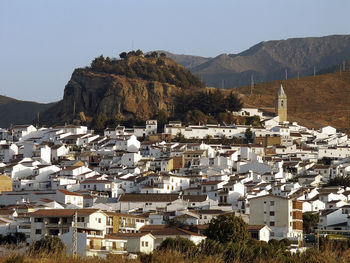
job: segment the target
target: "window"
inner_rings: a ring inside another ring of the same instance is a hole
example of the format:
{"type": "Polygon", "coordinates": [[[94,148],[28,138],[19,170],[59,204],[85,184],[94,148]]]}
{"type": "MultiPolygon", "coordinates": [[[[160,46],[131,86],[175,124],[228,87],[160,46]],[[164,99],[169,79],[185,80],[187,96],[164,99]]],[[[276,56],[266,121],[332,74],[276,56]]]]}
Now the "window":
{"type": "Polygon", "coordinates": [[[274,201],[270,201],[270,206],[274,206],[274,201]]]}
{"type": "Polygon", "coordinates": [[[273,221],[271,221],[270,224],[270,226],[275,226],[275,222],[273,221]]]}
{"type": "Polygon", "coordinates": [[[35,234],[40,235],[42,232],[42,230],[40,229],[36,229],[35,232],[35,234]]]}
{"type": "Polygon", "coordinates": [[[146,240],[145,245],[147,248],[148,246],[148,242],[146,240]]]}
{"type": "Polygon", "coordinates": [[[144,241],[142,241],[142,247],[144,247],[144,241]]]}
{"type": "Polygon", "coordinates": [[[43,218],[36,218],[35,217],[34,222],[43,222],[43,218]]]}
{"type": "Polygon", "coordinates": [[[270,216],[274,216],[275,214],[275,212],[274,211],[270,211],[270,216]]]}
{"type": "Polygon", "coordinates": [[[101,223],[101,218],[98,218],[98,223],[101,223]]]}

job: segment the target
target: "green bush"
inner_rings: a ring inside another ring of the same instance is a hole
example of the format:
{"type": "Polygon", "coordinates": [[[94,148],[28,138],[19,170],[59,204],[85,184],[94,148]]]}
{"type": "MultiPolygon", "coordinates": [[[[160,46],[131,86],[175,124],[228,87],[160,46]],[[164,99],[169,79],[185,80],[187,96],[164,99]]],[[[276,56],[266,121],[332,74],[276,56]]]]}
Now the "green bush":
{"type": "Polygon", "coordinates": [[[208,228],[204,234],[210,239],[215,240],[223,244],[231,242],[235,243],[238,242],[243,242],[247,241],[249,237],[248,230],[248,225],[243,220],[243,219],[232,214],[226,214],[224,215],[220,215],[212,220],[211,221],[208,228]]]}

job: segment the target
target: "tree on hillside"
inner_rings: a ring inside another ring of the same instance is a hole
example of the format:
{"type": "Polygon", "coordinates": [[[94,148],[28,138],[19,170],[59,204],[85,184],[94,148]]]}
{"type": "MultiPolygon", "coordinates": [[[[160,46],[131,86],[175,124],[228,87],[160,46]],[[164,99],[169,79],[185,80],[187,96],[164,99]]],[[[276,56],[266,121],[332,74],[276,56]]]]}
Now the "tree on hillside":
{"type": "Polygon", "coordinates": [[[146,55],[146,57],[158,58],[158,53],[155,51],[152,52],[146,55]]]}
{"type": "Polygon", "coordinates": [[[308,234],[311,233],[312,229],[316,227],[318,223],[320,218],[318,213],[307,212],[309,213],[303,213],[303,231],[308,234]]]}
{"type": "Polygon", "coordinates": [[[247,143],[251,143],[253,140],[253,134],[250,128],[247,128],[245,131],[245,138],[247,143]]]}
{"type": "Polygon", "coordinates": [[[119,54],[119,57],[122,59],[126,59],[127,57],[127,53],[125,52],[123,52],[119,54]]]}
{"type": "Polygon", "coordinates": [[[143,53],[139,48],[136,52],[136,56],[140,56],[144,54],[143,53]]]}
{"type": "Polygon", "coordinates": [[[251,125],[257,127],[257,126],[261,126],[260,121],[260,117],[255,115],[254,116],[250,116],[245,118],[245,125],[251,125]]]}
{"type": "Polygon", "coordinates": [[[231,92],[229,96],[226,99],[226,105],[225,105],[227,110],[232,111],[237,111],[241,110],[241,109],[243,105],[242,101],[232,92],[231,92]]]}
{"type": "Polygon", "coordinates": [[[105,65],[105,59],[103,55],[100,55],[100,56],[94,59],[91,64],[91,68],[97,70],[102,70],[104,65],[105,65]]]}
{"type": "Polygon", "coordinates": [[[102,133],[106,127],[106,123],[108,119],[106,115],[104,113],[100,113],[97,115],[95,115],[91,122],[91,125],[90,125],[93,130],[98,133],[102,133]]]}
{"type": "Polygon", "coordinates": [[[224,244],[230,242],[236,243],[237,242],[243,242],[247,240],[249,236],[248,231],[248,225],[243,220],[243,219],[232,214],[227,214],[225,215],[220,215],[212,220],[209,225],[208,229],[206,230],[205,235],[210,239],[218,241],[224,244]]]}

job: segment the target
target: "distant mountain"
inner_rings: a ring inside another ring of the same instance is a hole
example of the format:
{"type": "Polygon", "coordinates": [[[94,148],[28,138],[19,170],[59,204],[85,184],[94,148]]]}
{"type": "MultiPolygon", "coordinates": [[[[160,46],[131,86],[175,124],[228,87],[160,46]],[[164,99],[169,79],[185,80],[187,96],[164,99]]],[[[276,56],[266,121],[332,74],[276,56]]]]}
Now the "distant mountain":
{"type": "Polygon", "coordinates": [[[213,58],[209,58],[198,56],[187,55],[179,54],[174,54],[170,52],[161,50],[157,50],[156,52],[160,54],[163,53],[165,53],[167,57],[171,58],[172,59],[186,68],[189,69],[193,68],[206,62],[212,59],[213,58]]]}
{"type": "Polygon", "coordinates": [[[209,86],[220,88],[229,88],[250,85],[252,76],[255,82],[262,82],[285,79],[287,71],[287,79],[292,77],[313,75],[314,69],[318,71],[335,66],[344,61],[350,59],[350,35],[333,35],[322,37],[294,38],[283,40],[261,42],[246,50],[238,54],[222,54],[212,58],[208,58],[167,53],[166,54],[198,76],[209,86]]]}
{"type": "Polygon", "coordinates": [[[42,112],[51,107],[54,103],[45,104],[28,101],[23,101],[4,96],[0,96],[0,127],[4,128],[8,128],[11,124],[15,125],[22,124],[29,124],[33,122],[37,117],[38,113],[42,112]]]}

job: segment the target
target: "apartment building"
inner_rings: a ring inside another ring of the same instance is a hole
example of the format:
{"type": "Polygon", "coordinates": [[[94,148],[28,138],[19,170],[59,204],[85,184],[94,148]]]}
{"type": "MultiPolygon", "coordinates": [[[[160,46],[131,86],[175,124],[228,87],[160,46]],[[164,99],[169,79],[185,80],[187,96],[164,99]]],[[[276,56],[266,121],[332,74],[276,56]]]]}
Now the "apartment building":
{"type": "Polygon", "coordinates": [[[31,230],[31,241],[36,241],[47,235],[54,236],[59,236],[63,234],[68,233],[73,225],[74,220],[73,220],[75,212],[77,212],[77,224],[78,232],[82,233],[86,233],[88,237],[92,237],[101,238],[106,234],[107,216],[104,212],[98,209],[40,209],[30,214],[31,230]]]}
{"type": "Polygon", "coordinates": [[[301,241],[303,236],[303,232],[302,207],[302,202],[288,198],[277,196],[269,195],[255,197],[250,199],[250,216],[249,225],[266,225],[270,227],[271,231],[271,239],[279,239],[288,238],[297,241],[301,241]]]}

